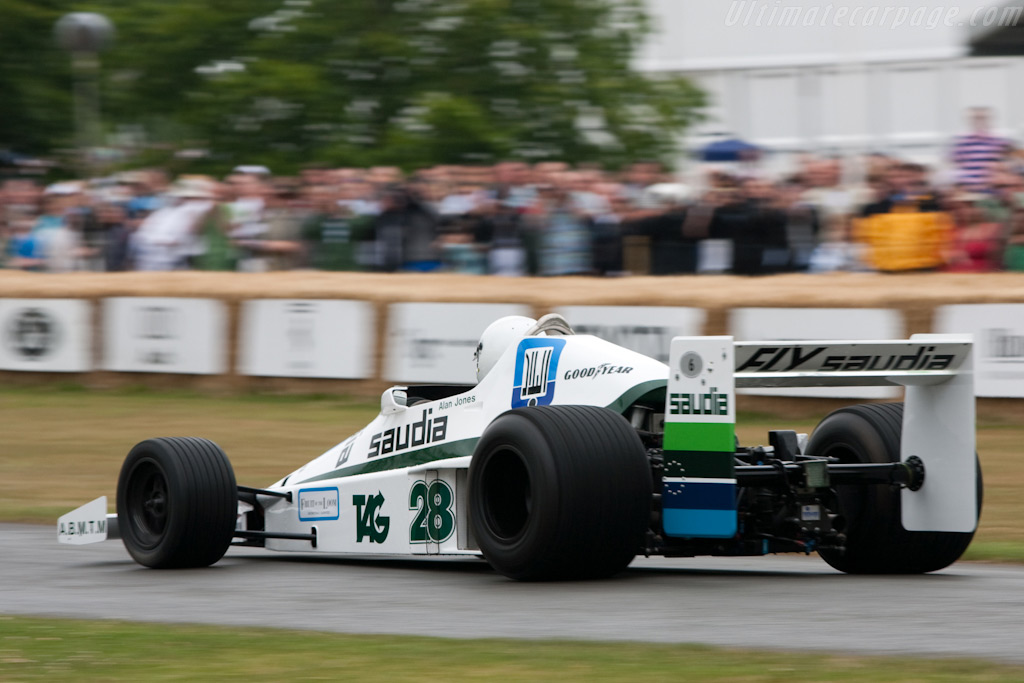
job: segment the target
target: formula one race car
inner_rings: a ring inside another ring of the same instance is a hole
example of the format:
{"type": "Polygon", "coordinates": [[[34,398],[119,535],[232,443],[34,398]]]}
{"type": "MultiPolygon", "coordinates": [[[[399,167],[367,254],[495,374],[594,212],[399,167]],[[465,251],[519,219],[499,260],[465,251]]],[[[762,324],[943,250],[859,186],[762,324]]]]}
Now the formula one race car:
{"type": "Polygon", "coordinates": [[[917,335],[909,341],[737,343],[730,337],[675,337],[668,365],[588,335],[574,335],[565,320],[552,314],[537,321],[522,317],[502,318],[487,328],[477,349],[478,385],[392,387],[382,394],[380,414],[365,428],[265,489],[237,485],[229,460],[215,443],[197,438],[155,438],[136,445],[125,459],[117,487],[117,515],[107,515],[104,497],[60,518],[57,535],[62,542],[83,543],[119,536],[136,562],[154,568],[207,566],[220,560],[230,545],[259,546],[278,551],[394,556],[481,555],[501,574],[523,580],[606,577],[624,569],[637,554],[675,556],[749,556],[783,552],[818,553],[833,567],[849,573],[920,573],[942,569],[959,558],[972,539],[980,512],[982,487],[975,446],[971,340],[957,336],[917,335]],[[735,387],[904,385],[905,403],[856,405],[831,412],[808,437],[784,430],[769,431],[767,446],[739,447],[735,435],[735,387]]]}

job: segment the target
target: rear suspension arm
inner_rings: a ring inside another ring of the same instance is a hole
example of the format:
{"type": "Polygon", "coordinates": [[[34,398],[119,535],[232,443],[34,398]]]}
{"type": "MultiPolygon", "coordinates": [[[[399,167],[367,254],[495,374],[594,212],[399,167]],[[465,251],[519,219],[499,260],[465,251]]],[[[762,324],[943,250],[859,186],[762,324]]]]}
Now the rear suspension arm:
{"type": "Polygon", "coordinates": [[[862,464],[828,463],[823,469],[820,464],[824,461],[779,462],[769,465],[739,465],[734,468],[738,486],[745,487],[755,486],[771,488],[778,486],[786,488],[796,485],[811,488],[836,485],[855,485],[888,484],[902,486],[914,491],[920,489],[925,479],[924,462],[917,456],[910,456],[906,461],[891,463],[872,463],[862,464]]]}

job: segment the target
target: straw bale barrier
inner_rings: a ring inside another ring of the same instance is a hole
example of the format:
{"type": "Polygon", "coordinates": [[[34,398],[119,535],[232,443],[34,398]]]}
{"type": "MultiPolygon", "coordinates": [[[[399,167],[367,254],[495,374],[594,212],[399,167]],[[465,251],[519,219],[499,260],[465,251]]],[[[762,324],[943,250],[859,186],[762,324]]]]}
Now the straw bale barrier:
{"type": "MultiPolygon", "coordinates": [[[[240,301],[259,298],[351,299],[372,301],[377,309],[378,340],[385,338],[387,305],[396,302],[467,302],[522,303],[532,306],[536,316],[562,305],[627,305],[703,307],[708,313],[704,334],[726,334],[729,310],[738,307],[835,307],[896,309],[904,314],[908,334],[930,331],[936,307],[948,304],[985,303],[1024,303],[1024,273],[966,274],[926,273],[890,274],[863,273],[797,274],[759,277],[707,276],[600,278],[509,278],[440,274],[335,273],[300,271],[254,274],[190,272],[152,273],[90,273],[46,274],[0,271],[0,298],[77,298],[95,301],[114,296],[158,296],[216,298],[227,303],[231,322],[229,367],[234,367],[240,301]]],[[[243,377],[236,374],[204,377],[98,372],[70,378],[90,386],[101,387],[145,384],[157,388],[187,388],[214,392],[229,391],[338,392],[369,397],[385,385],[379,380],[354,381],[243,377]]],[[[0,381],[10,384],[68,381],[68,377],[36,373],[0,372],[0,381]]],[[[375,376],[380,376],[382,344],[378,343],[375,376]]],[[[96,306],[98,347],[100,306],[96,306]]]]}

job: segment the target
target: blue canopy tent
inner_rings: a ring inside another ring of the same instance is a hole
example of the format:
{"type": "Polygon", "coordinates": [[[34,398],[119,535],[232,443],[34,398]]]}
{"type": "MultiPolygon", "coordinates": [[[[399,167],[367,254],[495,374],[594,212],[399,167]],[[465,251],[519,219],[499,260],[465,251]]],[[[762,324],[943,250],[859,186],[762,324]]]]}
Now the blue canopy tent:
{"type": "Polygon", "coordinates": [[[714,142],[706,146],[699,154],[701,160],[708,162],[723,162],[746,161],[758,157],[761,151],[757,146],[735,138],[731,138],[714,142]]]}

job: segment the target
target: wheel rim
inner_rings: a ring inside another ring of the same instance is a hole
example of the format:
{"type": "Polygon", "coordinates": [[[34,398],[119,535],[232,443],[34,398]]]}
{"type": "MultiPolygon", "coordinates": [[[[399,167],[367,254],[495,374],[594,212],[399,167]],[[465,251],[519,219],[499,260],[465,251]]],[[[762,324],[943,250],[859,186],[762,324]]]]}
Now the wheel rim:
{"type": "Polygon", "coordinates": [[[531,480],[525,460],[516,449],[505,446],[492,452],[486,463],[482,476],[482,497],[484,522],[493,536],[502,542],[511,543],[519,539],[526,531],[533,505],[531,480]]]}
{"type": "Polygon", "coordinates": [[[164,536],[167,527],[169,507],[168,486],[163,472],[154,461],[146,459],[136,464],[130,474],[127,489],[127,504],[131,529],[139,545],[149,549],[156,546],[164,536]]]}

